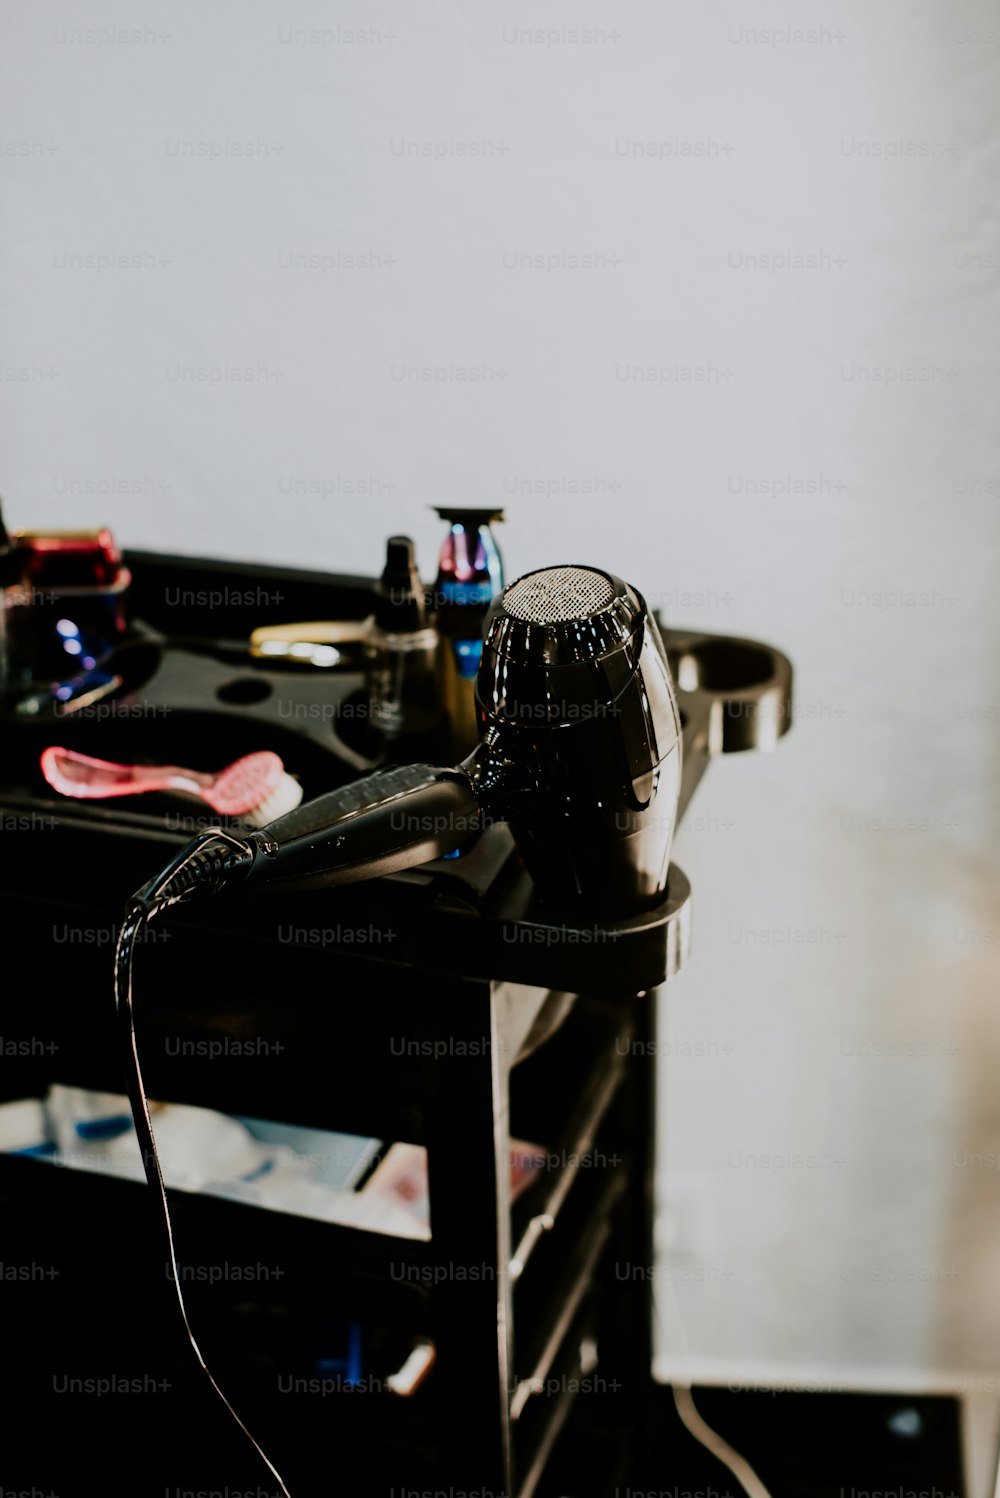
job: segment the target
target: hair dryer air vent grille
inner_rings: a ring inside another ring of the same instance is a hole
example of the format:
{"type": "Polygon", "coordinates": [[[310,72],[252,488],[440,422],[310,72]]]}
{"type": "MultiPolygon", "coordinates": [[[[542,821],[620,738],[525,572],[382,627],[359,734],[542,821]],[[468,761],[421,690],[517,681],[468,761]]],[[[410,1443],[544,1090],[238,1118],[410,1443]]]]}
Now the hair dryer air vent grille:
{"type": "Polygon", "coordinates": [[[591,616],[604,610],[614,599],[615,589],[607,575],[597,570],[574,566],[561,566],[532,573],[511,585],[502,597],[503,609],[516,619],[536,624],[557,624],[591,616]]]}

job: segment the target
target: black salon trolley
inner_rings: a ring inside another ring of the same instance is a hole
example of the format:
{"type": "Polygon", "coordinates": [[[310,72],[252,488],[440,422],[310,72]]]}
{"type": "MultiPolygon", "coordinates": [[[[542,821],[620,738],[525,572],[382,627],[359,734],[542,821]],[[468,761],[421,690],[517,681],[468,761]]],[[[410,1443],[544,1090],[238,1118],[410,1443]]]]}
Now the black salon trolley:
{"type": "MultiPolygon", "coordinates": [[[[689,944],[690,888],[676,866],[659,910],[609,927],[555,924],[540,907],[506,828],[493,826],[465,856],[335,892],[253,901],[225,894],[169,913],[136,957],[138,1040],[149,1096],[233,1113],[427,1146],[432,1239],[411,1240],[173,1190],[175,1238],[193,1330],[213,1372],[295,1495],[440,1493],[597,1498],[627,1483],[656,1423],[650,1379],[654,990],[683,965],[689,944]],[[539,1145],[545,1167],[511,1205],[509,1139],[539,1145]],[[412,1393],[394,1392],[390,1378],[432,1343],[434,1364],[412,1393]],[[345,1327],[363,1329],[362,1376],[341,1377],[345,1327]]],[[[0,748],[1,888],[5,911],[1,1100],[43,1095],[51,1083],[125,1091],[111,995],[111,940],[126,899],[212,816],[182,820],[167,799],[89,804],[54,799],[36,770],[39,750],[51,741],[111,759],[145,758],[215,768],[254,748],[275,748],[312,797],[372,767],[343,706],[358,701],[358,675],[261,667],[245,653],[250,630],[273,619],[363,618],[369,601],[365,580],[132,553],[134,638],[122,651],[123,690],[104,713],[24,722],[6,716],[0,748]]],[[[0,1181],[5,1426],[0,1482],[59,1494],[274,1493],[278,1489],[207,1385],[182,1335],[145,1185],[3,1154],[0,1181]]],[[[685,732],[682,812],[713,755],[772,743],[790,724],[790,665],[768,645],[666,628],[685,732]]]]}

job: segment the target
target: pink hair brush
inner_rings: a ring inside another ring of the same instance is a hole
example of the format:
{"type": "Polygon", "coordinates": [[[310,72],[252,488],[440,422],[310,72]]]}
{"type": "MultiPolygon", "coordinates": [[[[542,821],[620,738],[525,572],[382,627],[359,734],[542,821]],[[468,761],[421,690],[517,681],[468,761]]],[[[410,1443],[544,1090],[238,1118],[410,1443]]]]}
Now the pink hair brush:
{"type": "Polygon", "coordinates": [[[270,750],[246,755],[214,775],[174,766],[131,766],[104,761],[56,746],[45,748],[39,762],[46,782],[62,795],[80,799],[99,799],[160,791],[202,801],[220,816],[241,818],[260,828],[297,807],[302,798],[302,786],[286,772],[281,758],[270,750]]]}

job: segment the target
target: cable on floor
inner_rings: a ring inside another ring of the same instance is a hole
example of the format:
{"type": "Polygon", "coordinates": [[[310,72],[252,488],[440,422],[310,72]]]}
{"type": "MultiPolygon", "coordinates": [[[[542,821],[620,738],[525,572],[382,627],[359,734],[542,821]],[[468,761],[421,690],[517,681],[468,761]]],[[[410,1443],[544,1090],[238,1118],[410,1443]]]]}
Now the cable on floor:
{"type": "MultiPolygon", "coordinates": [[[[738,1452],[704,1420],[695,1403],[690,1381],[673,1379],[672,1394],[679,1418],[693,1438],[720,1462],[740,1484],[748,1498],[773,1498],[772,1494],[747,1459],[738,1452]]],[[[654,1305],[661,1329],[667,1341],[679,1346],[683,1360],[688,1361],[690,1350],[679,1302],[671,1281],[661,1276],[654,1281],[654,1305]],[[658,1291],[665,1284],[671,1302],[676,1339],[671,1338],[658,1291]]]]}

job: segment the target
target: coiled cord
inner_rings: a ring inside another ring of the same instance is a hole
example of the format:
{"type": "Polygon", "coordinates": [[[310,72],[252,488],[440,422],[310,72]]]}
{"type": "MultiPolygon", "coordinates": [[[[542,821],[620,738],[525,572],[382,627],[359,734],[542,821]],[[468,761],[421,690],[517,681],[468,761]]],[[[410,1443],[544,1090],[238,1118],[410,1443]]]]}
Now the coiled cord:
{"type": "Polygon", "coordinates": [[[217,827],[200,834],[173,858],[158,875],[133,896],[130,908],[152,905],[158,910],[177,903],[198,888],[201,893],[217,894],[233,874],[241,869],[249,870],[256,856],[254,843],[248,838],[239,838],[217,827]]]}

